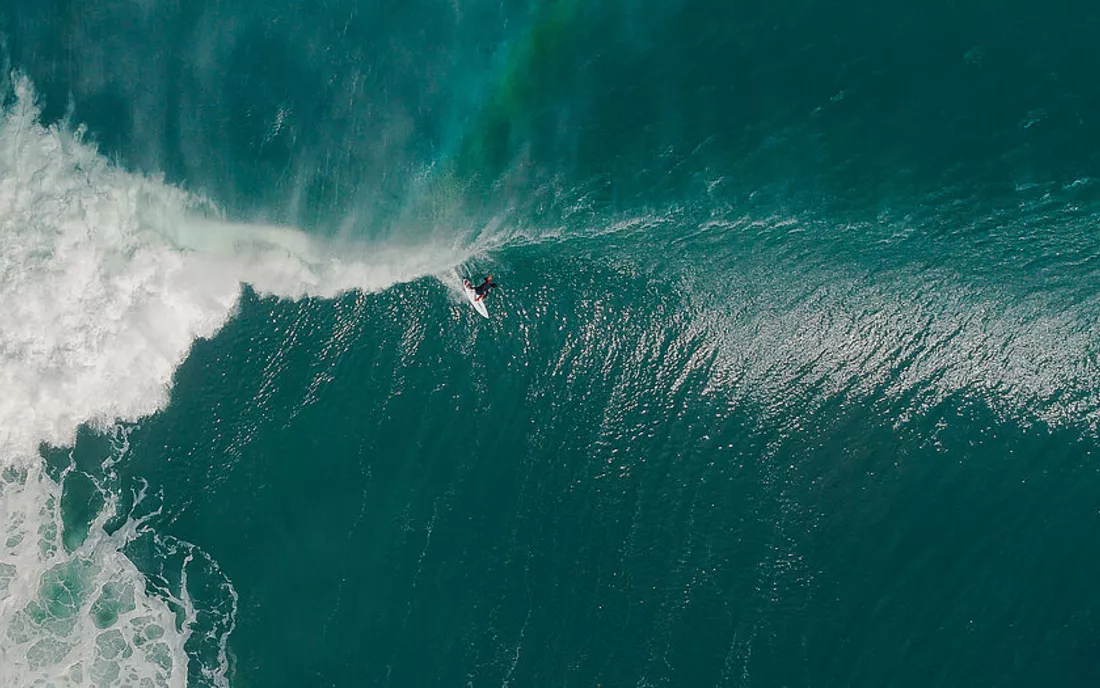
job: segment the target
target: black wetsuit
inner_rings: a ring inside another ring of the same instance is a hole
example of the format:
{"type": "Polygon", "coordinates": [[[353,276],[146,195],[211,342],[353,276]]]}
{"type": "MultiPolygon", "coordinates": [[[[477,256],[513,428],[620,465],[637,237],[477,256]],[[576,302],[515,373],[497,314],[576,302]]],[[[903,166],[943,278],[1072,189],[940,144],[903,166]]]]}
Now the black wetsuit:
{"type": "Polygon", "coordinates": [[[474,290],[477,295],[482,297],[486,295],[492,288],[496,288],[498,286],[496,284],[489,281],[490,280],[485,280],[484,282],[477,286],[474,290]]]}

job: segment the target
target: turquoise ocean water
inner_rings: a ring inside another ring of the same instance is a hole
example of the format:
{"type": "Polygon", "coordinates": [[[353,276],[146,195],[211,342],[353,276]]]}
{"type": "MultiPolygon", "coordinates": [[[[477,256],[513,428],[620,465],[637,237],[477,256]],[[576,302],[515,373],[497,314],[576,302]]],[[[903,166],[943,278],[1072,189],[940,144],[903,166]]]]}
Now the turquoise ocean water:
{"type": "Polygon", "coordinates": [[[0,0],[0,686],[1092,686],[1100,675],[1100,9],[1076,2],[766,3],[644,0],[352,1],[0,0]],[[500,284],[484,321],[465,303],[457,276],[492,273],[500,284]]]}

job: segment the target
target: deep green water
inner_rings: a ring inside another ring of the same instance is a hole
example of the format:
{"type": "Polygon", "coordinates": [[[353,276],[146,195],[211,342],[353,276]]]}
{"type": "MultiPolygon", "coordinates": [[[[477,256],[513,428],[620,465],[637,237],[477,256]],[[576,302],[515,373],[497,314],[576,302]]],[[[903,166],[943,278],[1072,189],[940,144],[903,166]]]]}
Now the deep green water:
{"type": "MultiPolygon", "coordinates": [[[[276,686],[1088,686],[1099,682],[1100,336],[1100,10],[1069,2],[822,3],[614,2],[38,2],[5,0],[0,16],[10,66],[35,85],[43,123],[85,131],[104,159],[209,199],[227,222],[291,225],[375,267],[434,245],[454,249],[448,269],[405,271],[321,298],[243,285],[234,315],[211,337],[197,339],[173,375],[169,401],[151,415],[81,430],[74,447],[52,441],[41,449],[50,476],[60,482],[64,550],[79,560],[89,534],[135,531],[120,547],[185,629],[189,685],[276,686]],[[485,322],[465,304],[449,268],[498,279],[485,322]],[[218,672],[221,642],[230,667],[218,672]]],[[[120,336],[139,350],[158,349],[158,333],[143,327],[120,336]]],[[[6,626],[34,616],[0,592],[6,626]]],[[[0,340],[0,354],[36,361],[37,350],[0,340]]],[[[101,590],[66,583],[80,610],[101,590]]],[[[178,298],[194,311],[217,310],[188,291],[178,298]]],[[[106,275],[119,265],[90,251],[87,261],[106,275]]],[[[141,238],[117,260],[142,265],[141,238]]],[[[48,608],[57,591],[43,582],[37,599],[48,608]]],[[[50,661],[62,668],[78,660],[77,648],[50,661]]]]}

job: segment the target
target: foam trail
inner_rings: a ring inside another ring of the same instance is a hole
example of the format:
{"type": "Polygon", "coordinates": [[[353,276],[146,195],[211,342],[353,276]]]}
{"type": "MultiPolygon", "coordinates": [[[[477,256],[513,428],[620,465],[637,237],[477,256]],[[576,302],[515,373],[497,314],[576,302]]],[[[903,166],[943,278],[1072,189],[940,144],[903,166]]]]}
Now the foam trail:
{"type": "MultiPolygon", "coordinates": [[[[345,246],[339,255],[297,230],[220,222],[211,204],[156,180],[134,175],[109,164],[76,132],[41,125],[30,82],[16,78],[14,103],[0,121],[0,499],[0,685],[186,685],[189,660],[183,649],[192,627],[177,618],[194,619],[185,590],[147,596],[145,580],[120,549],[146,528],[134,520],[108,537],[102,529],[110,504],[83,545],[68,553],[61,542],[60,486],[45,474],[39,444],[69,445],[82,422],[108,428],[117,419],[135,419],[156,411],[166,402],[172,376],[196,338],[212,336],[233,313],[243,281],[263,292],[286,296],[331,295],[352,288],[372,290],[450,268],[466,257],[452,246],[413,250],[385,249],[362,260],[347,259],[356,252],[345,246]]],[[[223,643],[220,668],[199,672],[218,685],[227,682],[223,643]]],[[[189,553],[181,567],[184,577],[195,558],[189,553]]]]}

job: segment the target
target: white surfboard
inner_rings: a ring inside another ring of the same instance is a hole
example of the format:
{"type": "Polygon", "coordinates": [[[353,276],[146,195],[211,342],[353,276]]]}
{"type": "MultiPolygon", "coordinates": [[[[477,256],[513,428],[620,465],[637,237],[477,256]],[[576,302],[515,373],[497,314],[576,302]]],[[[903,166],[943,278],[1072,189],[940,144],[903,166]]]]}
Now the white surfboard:
{"type": "Polygon", "coordinates": [[[472,284],[467,279],[463,279],[463,288],[474,309],[485,318],[489,317],[488,311],[485,303],[483,299],[479,300],[472,284]]]}

